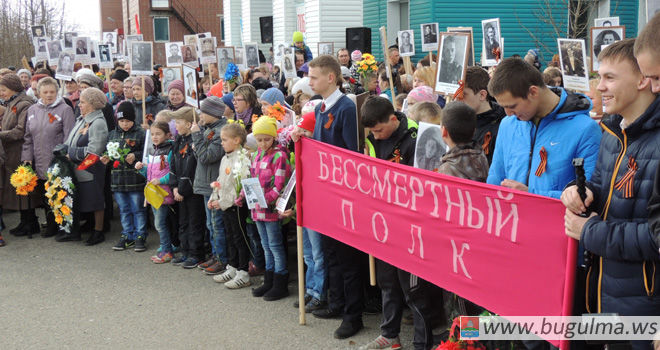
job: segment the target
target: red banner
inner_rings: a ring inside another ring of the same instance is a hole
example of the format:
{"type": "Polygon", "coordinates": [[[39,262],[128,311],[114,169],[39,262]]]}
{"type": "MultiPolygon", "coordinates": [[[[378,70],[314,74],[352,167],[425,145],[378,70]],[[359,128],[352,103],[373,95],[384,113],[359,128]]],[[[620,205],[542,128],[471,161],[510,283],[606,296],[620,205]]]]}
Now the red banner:
{"type": "Polygon", "coordinates": [[[563,223],[564,207],[558,200],[434,173],[369,157],[305,138],[296,144],[296,163],[299,224],[339,240],[468,299],[502,316],[558,316],[570,314],[572,283],[575,260],[567,261],[567,250],[574,249],[576,243],[565,236],[563,223]]]}

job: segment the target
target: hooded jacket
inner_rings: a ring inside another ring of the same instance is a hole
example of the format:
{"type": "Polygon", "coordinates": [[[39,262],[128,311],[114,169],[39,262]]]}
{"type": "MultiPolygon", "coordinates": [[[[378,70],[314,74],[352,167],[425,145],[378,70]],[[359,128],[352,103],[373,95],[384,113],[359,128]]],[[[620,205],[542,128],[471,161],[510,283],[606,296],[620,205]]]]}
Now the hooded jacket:
{"type": "Polygon", "coordinates": [[[523,121],[514,116],[507,116],[501,122],[498,133],[498,137],[487,181],[489,184],[500,185],[504,179],[511,179],[527,185],[530,193],[559,198],[566,184],[575,179],[575,173],[572,163],[572,158],[584,158],[585,175],[589,180],[595,168],[601,136],[599,125],[589,117],[591,102],[585,95],[568,93],[562,88],[554,88],[550,90],[560,97],[558,105],[536,125],[531,121],[523,121]]]}
{"type": "Polygon", "coordinates": [[[483,113],[477,115],[477,125],[473,140],[477,145],[481,147],[488,161],[488,165],[492,163],[493,154],[495,149],[496,141],[499,127],[502,120],[506,115],[504,109],[495,102],[490,102],[491,109],[483,113]]]}
{"type": "Polygon", "coordinates": [[[587,286],[590,292],[596,294],[597,304],[590,304],[590,312],[618,313],[623,316],[656,316],[660,314],[660,301],[657,290],[660,285],[660,272],[655,272],[660,265],[660,256],[657,242],[658,232],[651,231],[647,206],[652,193],[654,181],[660,161],[660,97],[658,97],[637,120],[623,130],[620,125],[623,118],[619,115],[610,115],[600,123],[604,131],[596,168],[591,180],[586,184],[594,194],[592,209],[599,214],[587,221],[583,228],[581,241],[586,249],[597,256],[592,265],[590,276],[594,278],[587,286]]]}
{"type": "Polygon", "coordinates": [[[53,150],[55,146],[64,142],[68,136],[75,123],[75,119],[73,109],[61,98],[59,98],[50,105],[44,105],[41,100],[28,109],[24,140],[21,158],[24,161],[31,161],[40,179],[46,179],[46,172],[49,165],[53,158],[53,150]]]}
{"type": "Polygon", "coordinates": [[[485,182],[488,175],[488,163],[483,151],[480,147],[473,143],[467,144],[457,145],[451,148],[441,159],[441,164],[438,169],[439,173],[480,182],[485,182]]]}
{"type": "Polygon", "coordinates": [[[136,162],[142,159],[143,155],[145,136],[145,132],[141,126],[135,123],[128,131],[124,131],[120,128],[110,131],[108,138],[108,142],[118,142],[121,148],[130,148],[130,153],[134,153],[136,161],[132,164],[129,164],[125,161],[120,161],[115,169],[114,165],[115,161],[112,161],[108,164],[111,169],[111,190],[114,192],[126,192],[143,191],[146,181],[145,177],[133,168],[136,162]]]}

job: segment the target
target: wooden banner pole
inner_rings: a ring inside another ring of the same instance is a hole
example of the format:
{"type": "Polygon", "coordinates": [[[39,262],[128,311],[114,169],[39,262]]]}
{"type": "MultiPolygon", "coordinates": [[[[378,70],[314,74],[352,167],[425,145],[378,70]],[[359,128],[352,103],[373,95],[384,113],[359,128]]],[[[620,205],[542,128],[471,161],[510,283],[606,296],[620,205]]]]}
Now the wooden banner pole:
{"type": "Polygon", "coordinates": [[[304,297],[305,297],[305,278],[303,258],[303,229],[301,226],[297,226],[297,257],[298,279],[298,291],[299,313],[299,325],[306,325],[306,317],[304,297]]]}
{"type": "MultiPolygon", "coordinates": [[[[396,99],[393,91],[394,87],[392,75],[392,68],[389,59],[389,55],[387,45],[387,41],[386,26],[380,27],[380,32],[382,40],[383,45],[383,49],[386,65],[387,73],[389,81],[390,89],[392,92],[392,103],[395,110],[398,110],[396,99]]],[[[376,284],[371,284],[374,285],[376,284]]]]}
{"type": "Polygon", "coordinates": [[[142,124],[144,125],[148,125],[148,121],[146,119],[146,97],[147,99],[145,88],[145,76],[143,75],[142,74],[141,79],[142,95],[143,93],[142,100],[142,124]]]}

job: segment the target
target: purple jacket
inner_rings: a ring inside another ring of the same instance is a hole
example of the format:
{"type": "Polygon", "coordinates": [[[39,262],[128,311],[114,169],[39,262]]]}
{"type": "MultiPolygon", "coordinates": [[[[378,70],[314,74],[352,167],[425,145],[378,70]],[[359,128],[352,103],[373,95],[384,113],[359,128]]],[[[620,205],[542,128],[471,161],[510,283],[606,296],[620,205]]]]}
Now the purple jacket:
{"type": "Polygon", "coordinates": [[[56,145],[64,143],[73,127],[75,123],[75,118],[73,110],[62,98],[58,98],[56,101],[49,105],[44,105],[41,100],[29,108],[27,112],[27,119],[25,129],[24,142],[22,148],[21,161],[33,161],[33,166],[40,179],[46,179],[46,171],[53,157],[52,152],[56,145]]]}

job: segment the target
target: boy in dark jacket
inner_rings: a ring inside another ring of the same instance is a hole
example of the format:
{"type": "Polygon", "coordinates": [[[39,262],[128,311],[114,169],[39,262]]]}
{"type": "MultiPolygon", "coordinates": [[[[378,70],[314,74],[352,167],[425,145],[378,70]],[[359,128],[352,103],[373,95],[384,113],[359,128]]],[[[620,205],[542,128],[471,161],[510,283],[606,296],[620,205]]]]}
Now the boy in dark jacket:
{"type": "MultiPolygon", "coordinates": [[[[660,273],[656,272],[660,257],[658,252],[657,235],[650,227],[648,205],[660,159],[660,99],[651,90],[651,81],[641,73],[633,53],[634,39],[626,39],[610,45],[599,54],[599,73],[601,80],[597,88],[602,93],[605,112],[609,116],[603,119],[601,125],[604,131],[595,171],[587,184],[586,199],[582,201],[575,186],[568,187],[562,194],[561,199],[567,208],[565,216],[565,229],[567,235],[581,241],[586,249],[592,256],[589,275],[593,278],[588,285],[599,287],[587,291],[598,300],[593,303],[587,302],[587,311],[594,313],[616,313],[622,316],[660,316],[660,299],[653,287],[660,285],[660,273]],[[580,217],[580,213],[590,213],[588,217],[580,217]]],[[[633,349],[651,349],[651,341],[632,341],[633,349]]]]}
{"type": "Polygon", "coordinates": [[[480,67],[476,66],[472,66],[467,68],[466,72],[463,102],[473,109],[477,115],[477,124],[473,139],[482,149],[487,158],[489,164],[491,163],[495,147],[497,135],[500,123],[506,115],[504,109],[494,102],[487,91],[487,87],[490,80],[487,71],[480,67]]]}
{"type": "Polygon", "coordinates": [[[223,211],[211,209],[206,205],[212,193],[211,183],[216,180],[218,176],[220,163],[225,153],[222,147],[221,132],[222,127],[226,124],[226,120],[223,116],[226,107],[220,98],[212,95],[202,101],[200,120],[203,124],[200,128],[195,122],[191,129],[192,133],[193,147],[197,161],[193,190],[194,194],[203,195],[206,212],[206,225],[210,234],[210,239],[213,255],[211,259],[202,264],[206,274],[215,275],[222,273],[225,269],[227,258],[226,240],[223,221],[223,211]]]}
{"type": "MultiPolygon", "coordinates": [[[[411,274],[395,267],[383,261],[376,259],[376,273],[378,285],[382,292],[383,323],[381,325],[381,335],[360,349],[399,348],[401,344],[399,337],[402,313],[407,300],[413,312],[415,331],[413,343],[416,349],[428,349],[433,345],[432,324],[430,320],[433,314],[431,308],[432,304],[429,291],[438,288],[418,278],[411,278],[411,274]]],[[[417,136],[417,123],[400,113],[395,111],[390,101],[382,97],[370,97],[361,108],[363,125],[371,130],[365,142],[370,156],[400,164],[412,166],[414,162],[415,145],[417,136]]]]}
{"type": "Polygon", "coordinates": [[[191,130],[194,120],[194,111],[192,107],[184,107],[174,112],[168,112],[175,123],[178,134],[173,149],[173,158],[171,164],[171,184],[175,201],[178,202],[179,224],[179,239],[181,243],[181,255],[171,261],[173,265],[180,265],[184,268],[189,269],[196,267],[204,257],[203,247],[205,231],[205,222],[204,199],[202,195],[194,193],[193,189],[197,162],[193,146],[191,130]]]}
{"type": "Polygon", "coordinates": [[[121,102],[117,109],[118,128],[111,131],[108,136],[108,154],[99,159],[105,164],[111,163],[111,188],[120,211],[120,217],[123,230],[121,234],[120,239],[112,249],[118,251],[134,246],[136,252],[146,251],[146,210],[143,205],[144,201],[144,194],[145,178],[134,169],[135,160],[141,160],[144,146],[145,132],[135,121],[135,113],[131,102],[121,102]],[[114,142],[122,149],[129,149],[129,153],[121,159],[115,159],[110,148],[114,142]]]}

